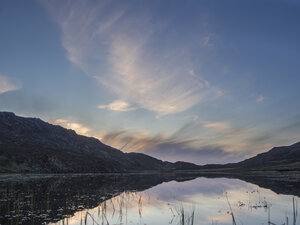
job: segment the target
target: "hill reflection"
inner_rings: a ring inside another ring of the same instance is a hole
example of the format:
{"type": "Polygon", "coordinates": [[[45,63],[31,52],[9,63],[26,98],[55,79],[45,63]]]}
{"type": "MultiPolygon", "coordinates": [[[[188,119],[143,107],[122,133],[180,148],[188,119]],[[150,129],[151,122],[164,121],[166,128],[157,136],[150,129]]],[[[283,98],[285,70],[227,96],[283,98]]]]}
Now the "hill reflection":
{"type": "MultiPolygon", "coordinates": [[[[208,179],[199,186],[189,185],[188,181],[199,177],[199,174],[122,174],[99,175],[93,174],[86,174],[84,175],[53,175],[32,177],[20,176],[2,176],[0,182],[0,224],[41,224],[50,222],[54,223],[85,209],[92,209],[97,207],[108,200],[118,196],[119,205],[123,205],[121,200],[135,193],[143,191],[162,183],[172,181],[185,182],[188,187],[188,194],[191,195],[202,192],[206,195],[220,193],[228,188],[228,182],[219,179],[210,183],[208,179]]],[[[278,193],[300,196],[300,186],[299,182],[288,181],[280,181],[263,177],[245,176],[238,178],[272,190],[278,193]]],[[[170,196],[168,194],[168,183],[161,188],[160,193],[156,193],[158,198],[162,200],[167,201],[170,196]]],[[[186,194],[187,190],[178,191],[177,193],[173,193],[179,201],[186,194]]],[[[137,200],[137,206],[142,212],[142,199],[140,195],[140,204],[138,196],[135,196],[137,200]]],[[[225,175],[206,175],[207,178],[219,178],[225,175]]],[[[239,180],[231,179],[230,186],[234,185],[239,180]]],[[[102,204],[101,209],[104,209],[102,204]]]]}

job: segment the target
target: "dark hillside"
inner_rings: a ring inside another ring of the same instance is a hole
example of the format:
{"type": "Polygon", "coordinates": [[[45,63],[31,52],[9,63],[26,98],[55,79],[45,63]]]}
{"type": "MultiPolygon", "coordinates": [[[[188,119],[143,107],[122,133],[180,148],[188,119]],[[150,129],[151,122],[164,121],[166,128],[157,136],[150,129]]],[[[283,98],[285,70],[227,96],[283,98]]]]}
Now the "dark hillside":
{"type": "MultiPolygon", "coordinates": [[[[141,153],[124,153],[121,151],[104,144],[97,139],[76,134],[76,132],[56,125],[53,125],[36,118],[26,118],[17,116],[9,112],[0,112],[0,172],[29,172],[40,173],[63,172],[138,172],[148,170],[171,170],[179,168],[176,164],[165,162],[141,153]]],[[[198,168],[198,166],[186,162],[184,166],[180,166],[180,169],[184,169],[198,168]]]]}

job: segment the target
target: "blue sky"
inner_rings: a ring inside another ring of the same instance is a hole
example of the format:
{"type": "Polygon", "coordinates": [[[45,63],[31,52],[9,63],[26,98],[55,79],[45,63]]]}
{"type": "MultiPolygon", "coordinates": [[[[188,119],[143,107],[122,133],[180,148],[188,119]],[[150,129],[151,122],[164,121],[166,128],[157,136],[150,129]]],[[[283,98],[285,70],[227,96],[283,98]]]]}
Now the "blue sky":
{"type": "Polygon", "coordinates": [[[300,1],[235,1],[222,1],[0,1],[0,111],[14,111],[18,115],[42,118],[49,122],[73,129],[82,134],[99,138],[103,142],[128,152],[132,151],[143,152],[168,161],[184,160],[200,164],[233,162],[267,150],[274,146],[291,144],[300,140],[300,70],[299,66],[300,50],[300,1]]]}

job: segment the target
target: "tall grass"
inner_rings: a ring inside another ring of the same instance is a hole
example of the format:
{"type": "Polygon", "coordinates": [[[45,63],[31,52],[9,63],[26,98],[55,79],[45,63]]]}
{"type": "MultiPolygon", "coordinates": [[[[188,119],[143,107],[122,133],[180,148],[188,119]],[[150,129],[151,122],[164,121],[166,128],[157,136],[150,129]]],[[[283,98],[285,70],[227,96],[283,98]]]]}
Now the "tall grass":
{"type": "Polygon", "coordinates": [[[227,192],[225,192],[225,196],[230,210],[230,214],[232,217],[232,221],[233,225],[236,225],[236,223],[233,211],[230,203],[228,197],[227,192]]]}
{"type": "Polygon", "coordinates": [[[92,219],[93,223],[93,224],[100,225],[88,211],[87,211],[85,215],[85,221],[84,219],[85,225],[87,225],[88,220],[88,216],[92,219]]]}
{"type": "MultiPolygon", "coordinates": [[[[84,218],[81,224],[88,225],[86,224],[101,225],[108,225],[110,224],[106,215],[107,212],[114,213],[115,210],[119,215],[119,224],[127,224],[127,204],[133,203],[137,205],[138,214],[142,220],[142,213],[143,199],[141,194],[137,192],[133,193],[123,193],[115,198],[103,202],[99,205],[98,212],[99,217],[97,221],[90,212],[86,211],[84,215],[84,218]],[[125,220],[125,212],[126,214],[126,223],[125,220]]],[[[167,204],[171,205],[170,209],[173,216],[169,224],[190,225],[199,224],[200,221],[195,220],[196,211],[195,210],[195,204],[192,209],[191,207],[186,208],[181,204],[167,204]]],[[[297,225],[297,219],[298,215],[297,202],[295,197],[293,197],[291,207],[292,205],[292,213],[287,215],[282,218],[284,222],[274,224],[271,217],[272,215],[271,213],[272,205],[267,202],[261,206],[267,210],[267,216],[265,224],[272,225],[297,225]]],[[[230,197],[226,191],[225,194],[225,204],[227,203],[228,212],[232,225],[240,225],[244,224],[241,222],[236,214],[234,214],[235,210],[233,203],[233,201],[230,197]]],[[[217,221],[212,220],[211,223],[213,225],[217,225],[217,221]]],[[[140,221],[139,225],[140,224],[145,224],[140,221]]]]}
{"type": "Polygon", "coordinates": [[[194,225],[195,219],[195,207],[194,205],[190,214],[187,213],[185,209],[182,205],[178,206],[179,205],[175,205],[174,207],[174,211],[171,207],[170,209],[173,215],[171,222],[168,224],[173,224],[174,218],[175,220],[175,221],[179,219],[179,225],[194,225]],[[175,211],[176,213],[173,212],[175,211]]]}
{"type": "Polygon", "coordinates": [[[297,218],[298,214],[297,209],[297,203],[295,199],[295,197],[293,197],[293,225],[296,225],[297,218]]]}

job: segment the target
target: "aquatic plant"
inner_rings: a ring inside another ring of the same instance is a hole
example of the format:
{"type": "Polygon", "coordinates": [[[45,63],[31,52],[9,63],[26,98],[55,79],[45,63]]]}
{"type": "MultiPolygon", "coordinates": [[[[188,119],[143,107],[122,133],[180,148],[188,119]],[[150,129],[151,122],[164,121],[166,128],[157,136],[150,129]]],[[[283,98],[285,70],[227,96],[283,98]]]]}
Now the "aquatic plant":
{"type": "MultiPolygon", "coordinates": [[[[176,204],[171,207],[170,208],[172,214],[172,218],[169,224],[172,224],[174,221],[179,220],[179,225],[193,225],[195,220],[194,221],[195,215],[195,207],[194,205],[190,213],[191,214],[187,214],[185,209],[182,204],[178,205],[179,204],[176,204]],[[175,212],[177,213],[174,213],[175,212]]],[[[172,204],[167,204],[170,205],[172,204]]]]}
{"type": "Polygon", "coordinates": [[[295,199],[295,197],[293,197],[293,225],[296,225],[297,216],[298,214],[297,207],[297,203],[295,199]]]}
{"type": "Polygon", "coordinates": [[[232,217],[232,221],[233,225],[236,225],[236,223],[233,211],[228,198],[227,192],[225,192],[225,196],[227,200],[228,205],[230,210],[230,214],[232,217]]]}

